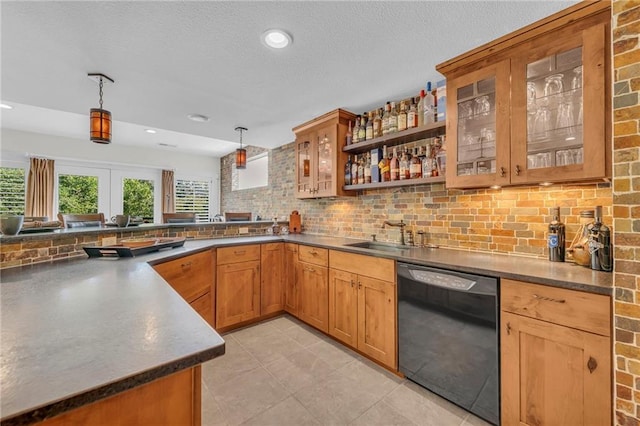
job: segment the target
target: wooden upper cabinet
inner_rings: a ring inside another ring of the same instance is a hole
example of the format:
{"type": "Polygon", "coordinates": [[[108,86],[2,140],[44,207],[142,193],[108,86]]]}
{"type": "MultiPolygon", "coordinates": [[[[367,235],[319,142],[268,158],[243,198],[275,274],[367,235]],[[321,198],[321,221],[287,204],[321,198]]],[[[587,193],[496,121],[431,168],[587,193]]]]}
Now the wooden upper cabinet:
{"type": "Polygon", "coordinates": [[[282,311],[284,307],[284,263],[285,259],[284,254],[284,243],[269,243],[261,245],[261,315],[282,311]]]}
{"type": "Polygon", "coordinates": [[[345,141],[349,121],[355,120],[355,115],[340,109],[333,111],[294,128],[293,130],[296,135],[296,189],[295,193],[297,198],[314,198],[352,195],[356,194],[343,191],[344,181],[344,174],[342,168],[346,162],[347,154],[342,151],[345,141]]]}
{"type": "Polygon", "coordinates": [[[531,25],[441,64],[435,68],[447,77],[447,188],[461,188],[599,180],[611,177],[611,101],[610,2],[582,2],[531,25]]]}

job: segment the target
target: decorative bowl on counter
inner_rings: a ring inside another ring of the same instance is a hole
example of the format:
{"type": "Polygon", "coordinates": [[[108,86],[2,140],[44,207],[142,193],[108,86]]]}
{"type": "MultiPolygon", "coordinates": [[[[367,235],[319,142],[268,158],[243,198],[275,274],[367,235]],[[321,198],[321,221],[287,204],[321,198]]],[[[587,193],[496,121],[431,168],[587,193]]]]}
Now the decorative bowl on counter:
{"type": "Polygon", "coordinates": [[[22,228],[24,220],[24,215],[4,215],[0,217],[0,231],[4,235],[17,235],[22,228]]]}
{"type": "Polygon", "coordinates": [[[138,238],[122,239],[119,243],[123,246],[131,248],[135,248],[149,246],[157,244],[159,240],[158,238],[148,237],[138,238]]]}

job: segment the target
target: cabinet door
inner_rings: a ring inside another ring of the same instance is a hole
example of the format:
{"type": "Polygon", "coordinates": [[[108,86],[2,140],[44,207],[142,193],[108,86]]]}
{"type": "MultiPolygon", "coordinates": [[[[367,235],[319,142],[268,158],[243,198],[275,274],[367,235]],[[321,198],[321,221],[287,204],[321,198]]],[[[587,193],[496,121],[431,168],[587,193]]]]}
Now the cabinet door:
{"type": "Polygon", "coordinates": [[[298,253],[298,245],[289,243],[285,244],[285,271],[284,275],[285,279],[284,298],[284,310],[297,317],[298,315],[298,288],[296,280],[297,273],[298,253]]]}
{"type": "Polygon", "coordinates": [[[197,253],[155,265],[153,267],[187,302],[191,303],[199,297],[212,290],[214,279],[214,258],[213,251],[208,250],[203,252],[197,253]]]}
{"type": "Polygon", "coordinates": [[[396,299],[395,286],[392,282],[388,282],[362,276],[358,276],[358,349],[369,356],[383,363],[393,369],[397,369],[397,361],[396,352],[397,348],[396,335],[396,299]]]}
{"type": "Polygon", "coordinates": [[[334,269],[329,269],[329,334],[349,345],[353,347],[357,347],[357,336],[358,290],[357,281],[358,277],[356,274],[334,269]]]}
{"type": "Polygon", "coordinates": [[[302,262],[298,262],[298,268],[297,279],[299,291],[299,318],[311,325],[326,333],[328,332],[328,268],[302,262]]]}
{"type": "Polygon", "coordinates": [[[447,81],[449,95],[447,101],[447,139],[450,146],[447,150],[446,185],[453,188],[462,187],[487,187],[509,183],[508,170],[509,166],[510,130],[510,64],[508,59],[498,63],[447,81]]]}
{"type": "Polygon", "coordinates": [[[512,314],[502,311],[501,328],[502,425],[611,425],[611,359],[609,338],[535,319],[512,314]]]}
{"type": "Polygon", "coordinates": [[[284,297],[284,243],[270,243],[261,245],[261,315],[264,315],[283,310],[284,305],[283,301],[284,297]]]}
{"type": "Polygon", "coordinates": [[[315,196],[321,197],[324,196],[333,196],[337,195],[337,176],[340,171],[338,161],[337,124],[331,124],[318,129],[315,136],[316,140],[315,148],[316,148],[315,154],[316,160],[314,172],[315,182],[315,196]]]}
{"type": "Polygon", "coordinates": [[[217,282],[216,289],[217,293],[216,302],[216,327],[221,328],[236,324],[260,316],[260,261],[245,262],[222,265],[218,265],[217,272],[217,282]]]}
{"type": "Polygon", "coordinates": [[[317,139],[314,131],[298,134],[296,140],[296,198],[307,198],[314,197],[315,185],[315,175],[313,171],[315,167],[316,160],[315,156],[317,139]]]}
{"type": "Polygon", "coordinates": [[[523,49],[523,53],[512,60],[512,152],[511,157],[512,183],[533,183],[601,178],[606,176],[606,134],[605,97],[608,92],[605,76],[606,28],[604,23],[581,31],[573,31],[569,28],[554,36],[553,42],[539,41],[534,49],[523,49]]]}

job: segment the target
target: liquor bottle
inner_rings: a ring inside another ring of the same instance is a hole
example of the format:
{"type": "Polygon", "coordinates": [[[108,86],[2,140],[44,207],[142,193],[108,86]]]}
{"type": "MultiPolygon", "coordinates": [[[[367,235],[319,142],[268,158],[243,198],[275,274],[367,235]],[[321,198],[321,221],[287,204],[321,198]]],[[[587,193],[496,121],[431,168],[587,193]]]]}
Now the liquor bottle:
{"type": "Polygon", "coordinates": [[[417,123],[416,106],[412,99],[412,101],[407,114],[407,128],[409,129],[417,127],[417,123]]]}
{"type": "Polygon", "coordinates": [[[424,147],[424,155],[422,159],[422,173],[423,177],[431,177],[432,171],[433,166],[431,156],[431,146],[432,145],[428,144],[424,147]]]}
{"type": "Polygon", "coordinates": [[[351,121],[349,120],[348,130],[346,134],[346,145],[351,145],[353,142],[353,136],[351,124],[351,121]]]}
{"type": "Polygon", "coordinates": [[[589,251],[591,254],[591,269],[597,270],[612,271],[611,242],[610,230],[602,221],[602,206],[595,206],[594,223],[589,226],[589,251]]]}
{"type": "Polygon", "coordinates": [[[358,184],[362,184],[367,182],[365,182],[364,171],[364,155],[361,155],[357,165],[358,184]]]}
{"type": "Polygon", "coordinates": [[[352,135],[352,143],[356,143],[360,142],[359,135],[360,120],[361,116],[357,115],[356,117],[352,135]]]}
{"type": "Polygon", "coordinates": [[[409,170],[409,164],[407,158],[406,151],[403,151],[403,152],[400,157],[399,162],[399,179],[404,181],[407,177],[409,170]]]}
{"type": "Polygon", "coordinates": [[[410,170],[410,179],[416,179],[422,177],[422,165],[421,160],[419,157],[419,149],[416,147],[414,150],[414,155],[412,156],[409,168],[410,170]]]}
{"type": "Polygon", "coordinates": [[[406,109],[404,101],[403,100],[400,104],[400,112],[398,115],[397,130],[399,131],[403,131],[407,129],[408,123],[407,125],[408,119],[406,109]]]}
{"type": "Polygon", "coordinates": [[[374,120],[373,115],[368,121],[366,127],[366,140],[370,140],[374,138],[374,120]]]}
{"type": "Polygon", "coordinates": [[[390,107],[390,102],[386,102],[384,114],[382,118],[382,131],[383,135],[385,135],[389,133],[389,129],[390,107]]]}
{"type": "Polygon", "coordinates": [[[366,158],[364,162],[364,183],[371,183],[372,179],[371,178],[371,155],[369,151],[366,155],[366,158]]]}
{"type": "Polygon", "coordinates": [[[354,155],[354,159],[352,163],[351,176],[353,186],[359,184],[358,177],[358,159],[357,155],[354,155]]]}
{"type": "Polygon", "coordinates": [[[350,185],[352,184],[351,173],[352,167],[351,156],[349,155],[345,166],[344,173],[344,181],[345,185],[350,185]]]}
{"type": "Polygon", "coordinates": [[[382,130],[382,109],[380,109],[376,111],[375,117],[373,123],[373,137],[375,138],[380,137],[383,135],[382,130]]]}
{"type": "Polygon", "coordinates": [[[394,146],[393,151],[393,155],[390,161],[390,165],[391,181],[396,181],[400,179],[400,171],[399,166],[400,168],[399,160],[397,154],[397,150],[394,146]]]}
{"type": "Polygon", "coordinates": [[[381,182],[387,182],[391,180],[390,175],[390,161],[387,155],[387,149],[386,144],[383,148],[382,158],[378,165],[380,172],[381,182]]]}
{"type": "Polygon", "coordinates": [[[391,102],[390,111],[388,130],[388,134],[395,133],[398,131],[398,114],[396,108],[395,102],[391,102]]]}
{"type": "Polygon", "coordinates": [[[549,252],[549,260],[555,262],[564,262],[565,258],[565,225],[560,220],[560,208],[555,206],[552,210],[553,215],[553,219],[548,228],[548,237],[547,237],[549,252]]]}
{"type": "Polygon", "coordinates": [[[432,93],[431,86],[431,82],[428,82],[424,100],[424,124],[429,124],[435,122],[435,98],[432,93]]]}
{"type": "Polygon", "coordinates": [[[361,142],[366,140],[366,134],[367,118],[367,113],[365,113],[361,116],[361,120],[360,125],[358,131],[358,140],[361,142]]]}
{"type": "Polygon", "coordinates": [[[421,89],[420,94],[420,99],[418,103],[417,109],[418,119],[418,125],[419,127],[424,125],[424,111],[425,95],[425,91],[421,89]]]}

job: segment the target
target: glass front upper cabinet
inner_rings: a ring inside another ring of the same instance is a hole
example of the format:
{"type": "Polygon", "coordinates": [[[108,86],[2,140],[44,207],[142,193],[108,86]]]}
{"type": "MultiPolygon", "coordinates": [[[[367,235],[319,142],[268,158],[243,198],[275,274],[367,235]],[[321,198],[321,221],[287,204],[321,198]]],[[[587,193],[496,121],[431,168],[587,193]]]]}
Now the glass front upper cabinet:
{"type": "Polygon", "coordinates": [[[451,87],[450,92],[455,95],[449,102],[453,113],[451,119],[454,126],[448,125],[448,137],[448,141],[455,141],[455,145],[449,149],[451,160],[447,159],[447,187],[489,186],[508,183],[507,173],[509,145],[509,87],[508,62],[503,62],[455,79],[448,82],[451,87]]]}
{"type": "Polygon", "coordinates": [[[583,137],[583,82],[582,47],[578,47],[528,64],[526,85],[527,93],[527,105],[526,109],[527,119],[527,169],[534,169],[584,163],[583,137]]]}
{"type": "Polygon", "coordinates": [[[606,153],[604,147],[606,123],[605,110],[605,25],[598,25],[582,31],[576,31],[568,37],[554,42],[551,46],[541,43],[536,48],[512,60],[513,109],[512,120],[512,147],[511,158],[513,173],[511,179],[512,183],[582,180],[605,176],[606,153]]]}

